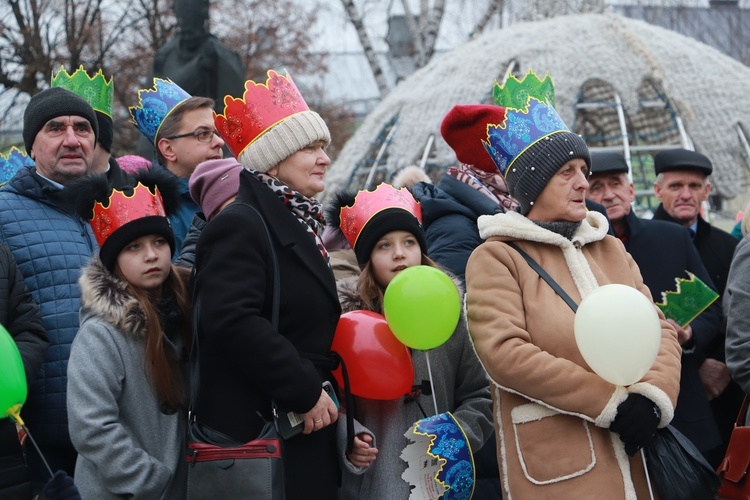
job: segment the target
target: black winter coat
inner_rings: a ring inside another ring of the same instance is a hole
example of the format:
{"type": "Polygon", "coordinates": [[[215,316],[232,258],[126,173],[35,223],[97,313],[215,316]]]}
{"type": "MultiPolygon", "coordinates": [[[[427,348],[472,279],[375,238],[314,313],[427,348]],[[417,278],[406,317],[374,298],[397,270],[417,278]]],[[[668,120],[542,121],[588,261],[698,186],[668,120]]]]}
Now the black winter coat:
{"type": "MultiPolygon", "coordinates": [[[[39,310],[24,282],[13,255],[5,245],[0,244],[0,324],[4,326],[15,342],[21,355],[28,387],[30,386],[40,368],[49,342],[43,324],[39,310]]],[[[31,497],[31,485],[23,453],[18,438],[15,425],[10,418],[0,419],[0,498],[26,499],[31,497]]]]}
{"type": "MultiPolygon", "coordinates": [[[[320,397],[322,381],[331,378],[330,372],[315,365],[305,354],[328,355],[341,310],[333,273],[323,258],[312,237],[272,191],[248,172],[242,171],[237,200],[206,224],[197,244],[195,264],[195,306],[198,317],[198,336],[200,343],[200,380],[195,412],[201,423],[243,442],[256,438],[264,422],[257,414],[270,418],[271,399],[295,412],[304,413],[312,409],[320,397]],[[271,249],[261,218],[245,204],[255,207],[267,225],[280,270],[280,311],[278,330],[273,327],[270,320],[274,294],[271,249]]],[[[287,499],[308,498],[336,498],[340,474],[336,451],[335,424],[308,435],[298,435],[286,441],[283,450],[287,499]]]]}
{"type": "MultiPolygon", "coordinates": [[[[699,216],[696,234],[693,241],[703,263],[715,285],[718,292],[722,297],[727,284],[729,272],[736,247],[740,241],[730,234],[712,225],[699,216]]],[[[720,396],[710,401],[723,439],[722,448],[718,450],[716,457],[709,457],[716,467],[723,456],[722,449],[726,447],[733,428],[735,419],[744,397],[743,390],[733,380],[720,396]]],[[[724,325],[722,325],[722,335],[716,338],[712,345],[707,350],[711,357],[723,361],[725,357],[725,344],[724,325]]],[[[679,222],[672,218],[660,203],[655,213],[654,219],[667,221],[679,224],[679,222]]]]}
{"type": "MultiPolygon", "coordinates": [[[[640,219],[631,211],[626,220],[628,229],[625,247],[638,265],[645,283],[649,288],[655,302],[662,302],[662,292],[676,289],[675,278],[687,278],[686,270],[691,272],[711,287],[715,287],[686,229],[679,225],[663,221],[640,219]]],[[[708,451],[720,445],[722,440],[698,372],[701,365],[709,355],[714,343],[723,339],[721,303],[718,299],[705,311],[690,323],[693,332],[694,348],[689,352],[683,352],[682,359],[680,391],[672,424],[690,439],[702,451],[708,451]]]]}
{"type": "MultiPolygon", "coordinates": [[[[728,233],[712,225],[699,216],[697,230],[694,242],[702,261],[718,291],[721,296],[725,289],[734,252],[739,240],[728,233]]],[[[660,204],[655,213],[653,219],[667,221],[680,224],[677,220],[673,219],[660,204]]]]}
{"type": "Polygon", "coordinates": [[[207,222],[203,213],[204,212],[196,212],[191,222],[190,227],[186,236],[182,243],[181,249],[178,249],[179,253],[175,259],[174,264],[182,267],[193,268],[195,260],[196,245],[201,233],[207,222]]]}

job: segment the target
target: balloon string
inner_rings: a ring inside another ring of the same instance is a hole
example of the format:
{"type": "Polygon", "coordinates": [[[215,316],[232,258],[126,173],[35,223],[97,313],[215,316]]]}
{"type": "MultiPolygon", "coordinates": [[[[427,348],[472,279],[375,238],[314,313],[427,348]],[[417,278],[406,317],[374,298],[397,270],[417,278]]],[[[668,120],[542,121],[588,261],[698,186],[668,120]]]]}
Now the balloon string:
{"type": "Polygon", "coordinates": [[[49,465],[37,444],[36,443],[27,427],[23,423],[20,419],[20,415],[17,420],[14,415],[13,417],[14,421],[18,422],[22,429],[25,431],[26,435],[34,447],[41,458],[43,462],[51,477],[55,476],[54,475],[49,465]]]}
{"type": "Polygon", "coordinates": [[[651,482],[649,476],[648,468],[644,451],[642,447],[641,451],[641,455],[648,486],[650,498],[651,500],[655,500],[654,499],[651,482]]]}
{"type": "Polygon", "coordinates": [[[431,389],[433,402],[435,409],[435,414],[438,415],[438,409],[436,401],[436,397],[435,395],[436,389],[434,384],[433,379],[429,357],[429,351],[425,350],[425,354],[426,358],[428,373],[431,389]]]}

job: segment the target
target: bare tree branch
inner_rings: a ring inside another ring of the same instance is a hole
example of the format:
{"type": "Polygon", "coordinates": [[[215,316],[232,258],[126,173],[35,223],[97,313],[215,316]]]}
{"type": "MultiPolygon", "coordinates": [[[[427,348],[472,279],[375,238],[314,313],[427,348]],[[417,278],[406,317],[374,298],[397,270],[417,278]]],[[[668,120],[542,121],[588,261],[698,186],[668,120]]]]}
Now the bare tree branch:
{"type": "Polygon", "coordinates": [[[373,48],[362,19],[359,14],[353,0],[341,0],[350,21],[355,28],[366,57],[371,68],[380,93],[381,97],[387,95],[390,89],[384,73],[373,48]]]}
{"type": "Polygon", "coordinates": [[[445,0],[436,0],[432,9],[422,14],[427,18],[421,33],[422,33],[423,44],[424,50],[421,58],[417,60],[417,67],[423,67],[429,62],[434,54],[437,38],[445,9],[445,0]]]}
{"type": "Polygon", "coordinates": [[[402,0],[402,4],[405,14],[406,23],[411,34],[417,59],[421,59],[424,53],[424,49],[420,25],[425,20],[423,15],[418,23],[411,11],[409,0],[402,0]]]}
{"type": "Polygon", "coordinates": [[[504,0],[495,0],[489,3],[486,10],[469,35],[469,39],[473,38],[484,31],[489,23],[493,16],[497,13],[501,16],[504,8],[504,0]]]}

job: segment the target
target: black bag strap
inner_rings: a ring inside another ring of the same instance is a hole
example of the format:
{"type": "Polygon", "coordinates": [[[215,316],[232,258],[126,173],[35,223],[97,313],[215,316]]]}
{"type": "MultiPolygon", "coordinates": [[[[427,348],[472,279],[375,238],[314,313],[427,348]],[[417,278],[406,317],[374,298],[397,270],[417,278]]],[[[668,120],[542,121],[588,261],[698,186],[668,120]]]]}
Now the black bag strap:
{"type": "Polygon", "coordinates": [[[195,402],[197,398],[199,374],[200,370],[198,358],[198,348],[199,344],[198,335],[198,319],[200,315],[200,300],[198,295],[195,291],[195,278],[196,274],[194,266],[192,274],[193,280],[192,305],[193,309],[192,318],[192,339],[189,357],[190,361],[189,386],[188,414],[190,423],[195,421],[195,415],[193,410],[195,402]]]}
{"type": "Polygon", "coordinates": [[[565,302],[573,311],[575,313],[577,310],[577,304],[573,300],[560,286],[536,261],[511,240],[505,243],[518,252],[526,261],[530,267],[536,271],[539,275],[565,302]]]}
{"type": "MultiPolygon", "coordinates": [[[[190,378],[190,388],[189,413],[191,422],[195,420],[193,409],[194,403],[197,399],[198,385],[200,370],[198,355],[199,350],[198,331],[198,319],[200,316],[200,298],[196,292],[194,286],[193,295],[193,319],[192,323],[193,327],[192,343],[190,353],[190,365],[191,369],[190,378]]],[[[237,202],[247,207],[257,214],[263,225],[266,235],[268,239],[273,269],[273,294],[271,322],[275,330],[278,330],[278,326],[280,302],[280,277],[278,261],[269,230],[267,225],[264,219],[255,207],[245,203],[237,202]]],[[[197,271],[194,267],[193,272],[194,279],[197,271]]]]}

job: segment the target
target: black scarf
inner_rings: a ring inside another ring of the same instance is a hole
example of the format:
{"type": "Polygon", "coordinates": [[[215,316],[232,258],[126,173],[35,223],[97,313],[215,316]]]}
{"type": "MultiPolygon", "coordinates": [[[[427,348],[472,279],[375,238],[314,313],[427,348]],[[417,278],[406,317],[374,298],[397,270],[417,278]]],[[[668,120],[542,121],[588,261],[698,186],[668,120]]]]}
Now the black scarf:
{"type": "Polygon", "coordinates": [[[531,220],[538,226],[561,235],[571,241],[577,229],[581,226],[582,221],[577,221],[573,222],[567,221],[556,221],[550,222],[531,220]]]}

